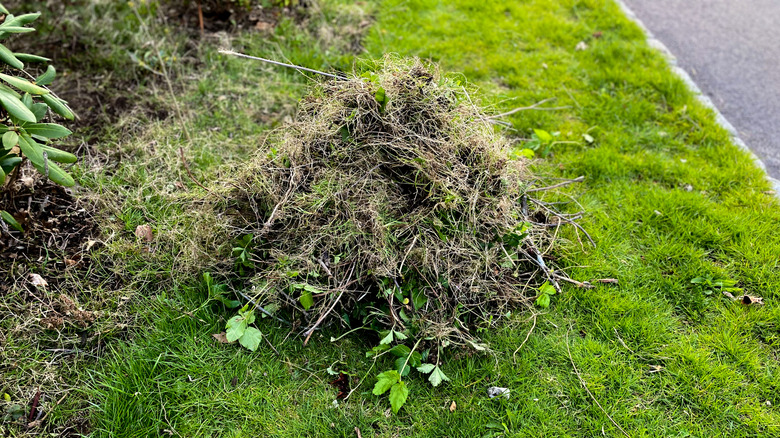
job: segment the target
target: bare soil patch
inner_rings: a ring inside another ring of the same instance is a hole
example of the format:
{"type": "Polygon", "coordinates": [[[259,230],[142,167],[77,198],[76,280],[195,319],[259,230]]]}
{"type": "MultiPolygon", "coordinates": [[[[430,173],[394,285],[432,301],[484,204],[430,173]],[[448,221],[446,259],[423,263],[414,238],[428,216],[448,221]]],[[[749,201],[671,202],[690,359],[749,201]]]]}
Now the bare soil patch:
{"type": "MultiPolygon", "coordinates": [[[[96,235],[97,228],[93,219],[94,214],[93,207],[77,199],[72,190],[55,184],[39,175],[35,170],[29,167],[22,167],[20,171],[20,176],[10,189],[0,192],[0,209],[9,212],[25,230],[20,232],[4,224],[0,224],[3,228],[0,238],[0,258],[11,262],[0,265],[0,276],[14,277],[23,272],[14,272],[21,266],[44,266],[48,275],[68,269],[85,268],[89,261],[85,254],[91,247],[90,239],[96,235]]],[[[0,285],[0,293],[12,286],[9,281],[0,285]]],[[[58,281],[55,275],[45,280],[51,283],[58,281]]]]}

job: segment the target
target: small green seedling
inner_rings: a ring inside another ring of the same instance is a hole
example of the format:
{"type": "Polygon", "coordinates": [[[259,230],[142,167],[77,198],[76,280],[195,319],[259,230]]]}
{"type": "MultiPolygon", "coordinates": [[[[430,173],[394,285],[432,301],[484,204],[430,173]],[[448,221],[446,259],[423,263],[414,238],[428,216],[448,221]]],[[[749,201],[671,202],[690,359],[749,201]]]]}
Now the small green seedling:
{"type": "Polygon", "coordinates": [[[249,310],[249,306],[247,304],[239,310],[239,314],[231,318],[226,325],[226,338],[228,342],[235,342],[236,340],[244,347],[252,351],[256,351],[262,338],[262,333],[257,328],[249,326],[255,322],[254,310],[249,310]]]}
{"type": "Polygon", "coordinates": [[[551,301],[551,297],[556,294],[556,289],[546,281],[539,289],[539,293],[537,297],[535,302],[539,307],[546,308],[550,307],[551,301]]]}
{"type": "Polygon", "coordinates": [[[227,296],[227,285],[216,283],[209,272],[205,272],[203,275],[203,279],[206,290],[208,294],[209,300],[215,300],[220,302],[228,308],[233,309],[241,306],[241,302],[236,300],[229,299],[227,296]]]}
{"type": "Polygon", "coordinates": [[[251,259],[251,251],[253,244],[253,234],[246,234],[237,239],[235,248],[233,246],[232,253],[234,257],[236,257],[235,265],[241,275],[244,275],[246,269],[254,269],[254,264],[251,259]]]}
{"type": "Polygon", "coordinates": [[[389,390],[390,394],[389,397],[393,413],[397,414],[400,409],[405,403],[409,394],[409,390],[406,384],[401,380],[401,376],[397,370],[390,370],[379,374],[377,377],[377,381],[373,389],[373,395],[381,395],[389,390]]]}
{"type": "Polygon", "coordinates": [[[389,330],[384,336],[378,345],[366,353],[366,357],[378,357],[386,353],[395,356],[395,369],[379,373],[373,392],[376,395],[381,395],[390,390],[390,401],[393,412],[397,413],[407,400],[409,391],[406,383],[402,381],[402,377],[407,377],[413,367],[421,374],[428,374],[428,380],[432,386],[436,387],[445,381],[450,381],[449,377],[443,372],[438,363],[424,363],[428,358],[428,350],[422,353],[415,351],[419,345],[420,340],[411,349],[404,344],[390,345],[393,339],[407,340],[407,336],[395,330],[389,330]]]}

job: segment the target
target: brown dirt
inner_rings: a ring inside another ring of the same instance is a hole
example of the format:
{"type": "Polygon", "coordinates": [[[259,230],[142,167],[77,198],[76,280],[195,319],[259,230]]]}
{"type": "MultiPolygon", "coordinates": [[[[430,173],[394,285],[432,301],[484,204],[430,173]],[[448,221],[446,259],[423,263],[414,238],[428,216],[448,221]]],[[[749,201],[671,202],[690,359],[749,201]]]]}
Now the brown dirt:
{"type": "Polygon", "coordinates": [[[180,20],[183,25],[192,30],[199,30],[201,23],[199,11],[199,4],[202,14],[204,31],[210,33],[243,29],[272,30],[284,16],[292,17],[297,23],[301,21],[307,16],[307,10],[313,5],[311,0],[300,0],[296,6],[287,8],[276,6],[264,8],[258,4],[248,7],[242,7],[225,0],[196,0],[194,1],[167,1],[163,7],[165,16],[180,20]]]}
{"type": "MultiPolygon", "coordinates": [[[[45,264],[47,273],[62,272],[68,269],[85,268],[89,261],[85,254],[90,246],[90,240],[97,232],[93,217],[92,207],[85,202],[80,202],[75,198],[71,189],[65,188],[46,180],[30,167],[21,167],[20,176],[11,189],[3,191],[0,195],[0,210],[7,210],[22,226],[25,232],[19,232],[0,223],[0,258],[12,263],[0,265],[0,276],[14,277],[10,270],[15,266],[22,265],[33,266],[45,264]]],[[[4,282],[0,286],[0,294],[11,285],[4,282]]],[[[56,277],[46,279],[49,283],[58,281],[56,277]]]]}

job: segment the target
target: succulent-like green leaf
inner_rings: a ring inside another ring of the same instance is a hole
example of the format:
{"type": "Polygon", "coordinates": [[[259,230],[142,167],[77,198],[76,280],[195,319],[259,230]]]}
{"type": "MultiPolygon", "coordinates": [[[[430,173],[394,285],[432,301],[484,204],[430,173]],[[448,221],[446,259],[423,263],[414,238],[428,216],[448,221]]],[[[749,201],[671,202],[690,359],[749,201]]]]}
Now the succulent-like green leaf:
{"type": "Polygon", "coordinates": [[[23,124],[23,129],[28,133],[32,135],[36,135],[50,139],[63,138],[73,133],[63,126],[53,123],[29,123],[24,125],[23,124]]]}
{"type": "Polygon", "coordinates": [[[22,98],[22,95],[15,90],[8,86],[4,84],[0,83],[0,90],[3,90],[7,92],[17,98],[20,99],[22,98]]]}
{"type": "Polygon", "coordinates": [[[313,306],[314,302],[313,296],[311,291],[307,290],[303,290],[301,293],[299,300],[300,303],[305,310],[308,310],[313,306]]]}
{"type": "Polygon", "coordinates": [[[67,172],[52,161],[47,159],[47,166],[44,168],[35,166],[38,171],[44,174],[48,171],[48,176],[50,180],[56,183],[65,187],[71,187],[75,185],[75,181],[67,172]]]}
{"type": "Polygon", "coordinates": [[[22,96],[21,100],[22,102],[28,109],[32,109],[33,101],[32,97],[30,93],[26,93],[22,96]]]}
{"type": "Polygon", "coordinates": [[[52,60],[41,56],[24,53],[14,53],[14,56],[18,59],[23,62],[34,62],[38,63],[43,62],[48,62],[52,60]]]}
{"type": "Polygon", "coordinates": [[[394,332],[390,329],[386,334],[380,341],[380,345],[388,345],[393,341],[394,337],[394,332]]]}
{"type": "Polygon", "coordinates": [[[422,364],[422,365],[416,368],[418,372],[424,373],[426,374],[432,372],[435,368],[436,366],[432,364],[422,364]]]}
{"type": "Polygon", "coordinates": [[[37,121],[34,114],[22,103],[20,99],[9,93],[6,90],[0,89],[0,103],[10,115],[22,121],[34,123],[37,121]]]}
{"type": "Polygon", "coordinates": [[[247,326],[246,319],[239,315],[237,315],[228,320],[226,327],[226,337],[229,342],[233,342],[237,340],[243,336],[246,330],[247,326]]]}
{"type": "Polygon", "coordinates": [[[439,366],[436,366],[432,371],[429,377],[429,382],[435,387],[439,385],[444,381],[450,381],[450,377],[446,376],[439,366]]]}
{"type": "Polygon", "coordinates": [[[4,210],[0,210],[0,216],[4,221],[10,225],[15,229],[20,232],[23,232],[23,229],[21,225],[11,214],[4,210]]]}
{"type": "Polygon", "coordinates": [[[37,95],[42,95],[49,94],[49,91],[24,79],[18,77],[12,76],[6,74],[0,73],[0,79],[13,86],[25,92],[37,95]]]}
{"type": "Polygon", "coordinates": [[[1,44],[0,45],[0,61],[4,62],[9,65],[15,68],[19,69],[23,69],[24,65],[8,48],[1,44]]]}
{"type": "Polygon", "coordinates": [[[0,28],[0,31],[4,30],[3,26],[7,26],[11,27],[18,26],[23,26],[32,22],[39,18],[41,14],[39,11],[35,13],[22,14],[18,16],[8,15],[8,16],[3,24],[0,28]]]}
{"type": "Polygon", "coordinates": [[[534,132],[539,139],[541,141],[547,143],[552,141],[553,140],[553,136],[548,132],[544,130],[538,129],[533,129],[534,132]]]}
{"type": "Polygon", "coordinates": [[[51,84],[54,79],[56,75],[56,70],[51,64],[47,68],[46,72],[45,72],[36,78],[35,83],[39,85],[47,85],[51,84]]]}
{"type": "Polygon", "coordinates": [[[18,142],[18,138],[19,138],[17,133],[13,131],[7,131],[2,137],[3,148],[9,150],[16,146],[18,142]]]}
{"type": "Polygon", "coordinates": [[[75,185],[75,182],[71,176],[52,161],[43,156],[45,152],[47,156],[49,151],[45,151],[41,145],[40,145],[27,135],[23,135],[19,137],[19,146],[22,152],[30,161],[37,170],[41,173],[48,176],[49,179],[58,184],[68,187],[75,185]]]}
{"type": "Polygon", "coordinates": [[[34,32],[36,29],[31,27],[9,26],[0,26],[0,34],[24,33],[34,32]]]}
{"type": "Polygon", "coordinates": [[[396,369],[402,377],[407,377],[411,370],[411,367],[407,361],[405,357],[400,357],[395,360],[394,364],[396,369]]]}
{"type": "Polygon", "coordinates": [[[22,161],[22,158],[14,155],[10,156],[7,156],[1,159],[0,160],[0,167],[5,174],[10,174],[13,169],[22,161]]]}
{"type": "Polygon", "coordinates": [[[406,357],[411,353],[411,349],[408,346],[401,344],[394,346],[389,352],[397,357],[405,358],[406,357]]]}
{"type": "Polygon", "coordinates": [[[0,5],[0,13],[7,15],[11,14],[10,13],[1,3],[0,5]]]}
{"type": "Polygon", "coordinates": [[[538,306],[543,308],[547,308],[550,306],[551,300],[550,295],[546,294],[540,294],[537,298],[535,302],[538,306]]]}
{"type": "Polygon", "coordinates": [[[71,163],[75,163],[78,159],[75,155],[55,148],[50,146],[45,145],[41,145],[41,149],[47,153],[48,159],[55,162],[68,164],[71,163]]]}
{"type": "Polygon", "coordinates": [[[38,143],[28,135],[22,133],[18,140],[20,149],[23,154],[37,167],[39,166],[45,169],[45,159],[41,145],[38,143]]]}
{"type": "Polygon", "coordinates": [[[73,120],[74,116],[70,109],[69,109],[64,101],[49,94],[45,94],[41,96],[45,103],[56,113],[64,117],[69,120],[73,120]]]}
{"type": "Polygon", "coordinates": [[[35,115],[36,121],[41,121],[45,116],[49,108],[45,103],[33,103],[32,107],[30,108],[31,112],[35,115]]]}

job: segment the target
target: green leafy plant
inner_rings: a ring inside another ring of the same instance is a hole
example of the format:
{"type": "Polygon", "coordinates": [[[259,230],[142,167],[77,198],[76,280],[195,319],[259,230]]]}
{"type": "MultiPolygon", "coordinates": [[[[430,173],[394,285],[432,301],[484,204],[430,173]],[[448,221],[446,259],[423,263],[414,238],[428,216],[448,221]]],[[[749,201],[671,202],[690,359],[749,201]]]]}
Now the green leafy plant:
{"type": "MultiPolygon", "coordinates": [[[[25,62],[34,63],[44,63],[50,60],[40,56],[22,53],[14,53],[4,45],[0,44],[0,112],[0,184],[7,188],[18,174],[18,167],[26,158],[45,177],[60,185],[72,187],[75,183],[73,178],[56,163],[66,164],[78,161],[76,156],[56,148],[52,144],[52,140],[61,139],[71,134],[70,130],[56,123],[44,122],[50,110],[71,121],[74,117],[66,102],[53,95],[47,87],[52,83],[56,75],[56,70],[50,64],[44,72],[35,78],[25,70],[25,62]]],[[[34,28],[27,26],[40,17],[40,12],[15,16],[0,4],[0,13],[5,16],[0,27],[0,40],[15,34],[35,32],[34,28]]],[[[21,230],[20,226],[8,212],[2,212],[2,219],[16,229],[21,230]]]]}
{"type": "Polygon", "coordinates": [[[237,341],[244,347],[252,351],[256,351],[262,338],[262,332],[255,327],[249,326],[255,322],[254,309],[250,310],[247,304],[239,310],[239,314],[231,318],[226,325],[226,338],[228,342],[233,342],[237,341]]]}
{"type": "Polygon", "coordinates": [[[536,305],[543,308],[548,308],[551,303],[551,297],[556,294],[556,290],[549,282],[545,282],[539,289],[539,293],[535,301],[536,305]]]}
{"type": "Polygon", "coordinates": [[[541,129],[533,129],[534,133],[533,133],[530,141],[525,144],[525,147],[544,157],[550,154],[552,148],[555,143],[554,138],[560,134],[556,132],[552,133],[541,129]]]}
{"type": "Polygon", "coordinates": [[[408,398],[409,390],[402,378],[408,376],[413,368],[420,373],[428,375],[428,380],[432,386],[436,387],[445,381],[450,381],[449,377],[442,371],[438,363],[424,363],[430,354],[426,351],[421,353],[416,350],[422,341],[418,341],[412,349],[402,343],[391,346],[394,339],[402,341],[408,339],[407,335],[394,330],[379,333],[382,337],[380,344],[367,353],[367,357],[373,357],[377,358],[387,353],[395,357],[395,369],[383,372],[376,376],[377,380],[372,394],[381,395],[390,390],[390,401],[393,412],[397,413],[404,404],[408,398]]]}
{"type": "Polygon", "coordinates": [[[691,284],[697,285],[700,290],[706,295],[711,295],[716,292],[738,293],[743,291],[743,289],[735,287],[737,281],[726,278],[715,277],[708,275],[694,278],[691,280],[691,284]]]}
{"type": "Polygon", "coordinates": [[[397,370],[390,370],[379,374],[377,377],[377,381],[373,389],[373,394],[377,395],[381,395],[385,393],[389,390],[390,392],[389,397],[392,409],[394,413],[398,413],[400,409],[405,403],[409,394],[409,390],[406,384],[401,380],[401,376],[397,370]]]}
{"type": "Polygon", "coordinates": [[[250,269],[254,268],[254,264],[251,259],[251,250],[253,246],[253,234],[246,234],[237,239],[236,245],[232,250],[233,256],[236,257],[236,267],[241,275],[244,275],[246,269],[250,269]]]}
{"type": "Polygon", "coordinates": [[[227,285],[216,283],[215,281],[209,272],[205,272],[203,275],[203,280],[208,297],[207,303],[212,300],[220,301],[226,308],[232,309],[241,306],[241,302],[227,297],[227,285]]]}

